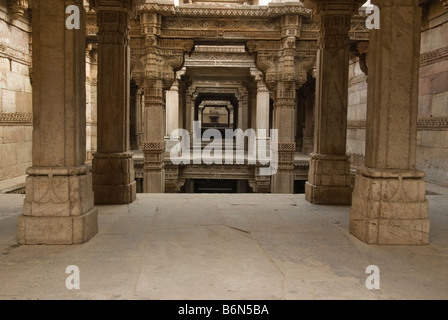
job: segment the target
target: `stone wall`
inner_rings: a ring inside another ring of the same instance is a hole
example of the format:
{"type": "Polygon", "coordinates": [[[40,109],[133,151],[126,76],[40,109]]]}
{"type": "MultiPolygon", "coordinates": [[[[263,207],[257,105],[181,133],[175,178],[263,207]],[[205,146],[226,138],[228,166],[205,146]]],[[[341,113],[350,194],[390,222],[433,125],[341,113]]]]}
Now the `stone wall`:
{"type": "Polygon", "coordinates": [[[426,11],[421,40],[421,60],[419,88],[419,115],[417,141],[417,167],[425,172],[427,181],[431,181],[446,186],[448,185],[448,68],[448,11],[443,9],[442,2],[437,1],[432,3],[426,11]]]}
{"type": "Polygon", "coordinates": [[[367,93],[367,83],[365,74],[361,71],[357,57],[350,60],[349,71],[348,107],[347,110],[347,154],[350,155],[350,160],[352,169],[356,169],[361,167],[364,165],[365,145],[365,137],[366,131],[365,127],[366,115],[367,93]]]}
{"type": "Polygon", "coordinates": [[[30,77],[30,65],[31,61],[30,50],[30,37],[29,11],[25,11],[25,15],[17,20],[11,20],[12,16],[7,4],[7,0],[0,0],[0,181],[9,179],[24,175],[26,168],[30,167],[32,163],[32,93],[30,77]]]}

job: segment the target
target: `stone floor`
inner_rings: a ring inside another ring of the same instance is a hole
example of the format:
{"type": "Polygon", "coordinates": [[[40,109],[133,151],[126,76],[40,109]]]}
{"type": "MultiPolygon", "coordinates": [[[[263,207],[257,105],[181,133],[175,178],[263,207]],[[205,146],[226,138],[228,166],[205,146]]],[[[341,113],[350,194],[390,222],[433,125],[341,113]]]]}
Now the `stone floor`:
{"type": "Polygon", "coordinates": [[[99,207],[99,233],[86,244],[69,246],[20,246],[16,244],[17,217],[22,210],[23,195],[0,195],[0,299],[448,299],[448,188],[428,184],[429,215],[432,224],[430,245],[421,247],[365,245],[348,233],[349,206],[315,206],[305,201],[303,195],[217,194],[160,194],[138,195],[137,201],[130,205],[99,207]],[[77,265],[80,271],[80,290],[66,289],[66,268],[70,265],[77,265]],[[380,272],[380,289],[368,290],[365,285],[368,265],[378,265],[380,272]]]}

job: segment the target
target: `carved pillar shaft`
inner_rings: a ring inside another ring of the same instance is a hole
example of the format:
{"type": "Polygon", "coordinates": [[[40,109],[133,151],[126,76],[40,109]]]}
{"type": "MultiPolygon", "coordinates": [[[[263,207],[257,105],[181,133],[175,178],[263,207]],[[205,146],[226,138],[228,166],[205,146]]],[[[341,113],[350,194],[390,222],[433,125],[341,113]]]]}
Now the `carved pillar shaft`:
{"type": "Polygon", "coordinates": [[[165,140],[164,142],[165,130],[163,96],[163,85],[162,80],[152,79],[145,79],[145,118],[146,128],[144,136],[143,150],[144,154],[144,193],[161,193],[165,192],[164,154],[165,150],[165,140]]]}
{"type": "Polygon", "coordinates": [[[130,16],[132,8],[132,2],[122,0],[112,7],[107,1],[96,1],[98,32],[98,125],[97,151],[94,155],[93,164],[93,182],[96,204],[122,204],[134,202],[136,195],[136,184],[134,178],[133,155],[130,151],[130,61],[129,32],[130,16]]]}
{"type": "Polygon", "coordinates": [[[294,132],[294,125],[295,103],[296,93],[294,81],[282,81],[277,83],[274,105],[274,129],[278,130],[278,168],[277,173],[273,175],[272,179],[271,188],[271,193],[293,193],[294,188],[293,183],[294,155],[295,151],[294,132]]]}
{"type": "Polygon", "coordinates": [[[93,204],[91,167],[85,164],[86,137],[85,52],[85,15],[81,9],[81,28],[77,30],[68,30],[65,26],[65,7],[74,4],[82,7],[82,1],[46,0],[48,1],[33,1],[33,96],[33,167],[27,169],[26,188],[26,196],[24,204],[24,213],[18,219],[18,240],[20,244],[74,244],[86,242],[96,233],[98,228],[97,210],[93,204]]]}
{"type": "Polygon", "coordinates": [[[305,91],[305,117],[303,135],[303,140],[302,153],[307,154],[311,153],[313,150],[313,144],[314,136],[313,138],[314,126],[314,106],[315,98],[314,100],[315,93],[312,89],[312,87],[306,84],[305,91]]]}
{"type": "Polygon", "coordinates": [[[319,25],[319,47],[317,55],[317,74],[316,79],[314,145],[314,151],[311,155],[308,181],[305,190],[307,200],[316,204],[349,204],[351,200],[351,186],[349,158],[346,153],[347,108],[348,92],[349,41],[348,32],[351,26],[351,15],[357,7],[354,2],[350,1],[336,5],[330,1],[319,1],[313,11],[319,25]]]}
{"type": "Polygon", "coordinates": [[[373,1],[380,9],[380,29],[370,31],[369,56],[369,85],[367,107],[365,168],[356,177],[352,209],[350,213],[350,232],[364,242],[379,244],[397,244],[416,245],[427,244],[429,240],[428,204],[425,195],[424,172],[415,169],[416,161],[416,145],[418,102],[418,80],[420,49],[421,11],[417,0],[408,0],[394,1],[373,1]]]}
{"type": "Polygon", "coordinates": [[[179,128],[179,90],[178,83],[176,80],[172,85],[171,89],[166,92],[166,136],[169,137],[172,131],[179,128]]]}
{"type": "Polygon", "coordinates": [[[266,130],[266,138],[269,134],[269,92],[262,80],[257,81],[256,110],[256,124],[257,130],[262,129],[266,130]]]}

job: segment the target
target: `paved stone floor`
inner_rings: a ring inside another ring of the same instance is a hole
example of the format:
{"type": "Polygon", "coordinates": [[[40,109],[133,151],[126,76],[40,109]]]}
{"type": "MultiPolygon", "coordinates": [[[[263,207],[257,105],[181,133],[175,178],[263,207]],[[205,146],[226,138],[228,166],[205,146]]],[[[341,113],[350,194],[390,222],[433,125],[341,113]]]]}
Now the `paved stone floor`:
{"type": "Polygon", "coordinates": [[[436,195],[428,195],[431,225],[431,243],[427,247],[365,245],[348,233],[349,206],[316,206],[306,202],[303,195],[217,194],[196,194],[192,195],[154,194],[139,195],[133,204],[118,206],[99,206],[99,233],[86,244],[69,246],[21,246],[16,243],[17,216],[22,212],[23,195],[0,195],[0,299],[448,299],[448,189],[428,184],[428,190],[436,195]],[[365,285],[368,265],[378,265],[380,272],[380,290],[368,290],[365,285]],[[77,265],[80,271],[80,290],[66,289],[66,268],[70,265],[77,265]]]}

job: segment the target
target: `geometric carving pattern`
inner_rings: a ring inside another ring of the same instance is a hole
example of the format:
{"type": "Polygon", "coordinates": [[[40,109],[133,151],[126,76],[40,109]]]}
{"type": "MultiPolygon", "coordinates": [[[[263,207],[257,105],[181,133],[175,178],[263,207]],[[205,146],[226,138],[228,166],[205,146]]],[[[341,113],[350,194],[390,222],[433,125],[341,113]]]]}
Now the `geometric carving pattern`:
{"type": "Polygon", "coordinates": [[[163,141],[158,141],[154,142],[143,142],[143,146],[142,147],[143,151],[157,151],[161,152],[165,151],[165,142],[163,141]]]}
{"type": "Polygon", "coordinates": [[[440,62],[448,59],[448,46],[440,48],[439,48],[435,50],[429,51],[421,54],[420,59],[420,66],[424,66],[440,62]]]}
{"type": "Polygon", "coordinates": [[[448,117],[433,117],[429,118],[422,118],[418,119],[418,121],[417,126],[418,130],[448,130],[448,117]]]}
{"type": "Polygon", "coordinates": [[[31,113],[0,113],[0,124],[3,125],[32,125],[33,123],[33,114],[31,113]]]}

